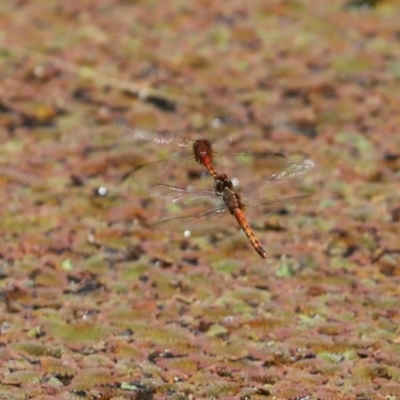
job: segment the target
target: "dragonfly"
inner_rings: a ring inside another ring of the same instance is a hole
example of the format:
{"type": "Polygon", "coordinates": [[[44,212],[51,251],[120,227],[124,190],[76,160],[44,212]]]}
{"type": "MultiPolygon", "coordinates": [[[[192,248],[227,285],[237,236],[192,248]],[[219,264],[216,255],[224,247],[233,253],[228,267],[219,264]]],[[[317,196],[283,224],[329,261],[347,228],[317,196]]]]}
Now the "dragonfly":
{"type": "MultiPolygon", "coordinates": [[[[230,174],[234,173],[238,165],[250,165],[254,160],[254,154],[250,152],[236,152],[228,149],[238,132],[233,133],[228,131],[222,132],[209,139],[189,139],[172,132],[166,131],[159,132],[150,130],[126,128],[128,134],[139,140],[152,142],[176,150],[177,156],[167,160],[160,160],[139,165],[134,168],[133,173],[147,166],[155,164],[164,175],[174,167],[188,171],[193,169],[198,165],[204,166],[207,173],[215,179],[218,179],[229,170],[230,174]]],[[[263,159],[269,161],[269,168],[279,170],[284,164],[286,160],[283,154],[275,152],[267,152],[263,154],[263,159]]],[[[201,172],[198,176],[204,176],[201,172]]]]}
{"type": "Polygon", "coordinates": [[[182,230],[187,231],[206,228],[212,224],[221,223],[222,218],[232,215],[247,237],[255,251],[263,258],[267,258],[267,253],[256,236],[248,221],[247,216],[253,211],[262,210],[263,207],[272,212],[277,205],[280,209],[285,202],[289,202],[308,196],[306,195],[298,195],[286,197],[272,194],[276,188],[290,188],[293,181],[306,174],[315,167],[315,163],[309,159],[289,161],[286,167],[279,173],[272,174],[265,178],[260,179],[248,185],[241,190],[236,191],[231,180],[224,174],[219,175],[214,181],[214,190],[205,190],[173,186],[161,183],[151,183],[151,189],[153,196],[185,206],[204,203],[211,203],[215,207],[195,213],[171,218],[156,222],[153,227],[164,230],[182,230]]]}

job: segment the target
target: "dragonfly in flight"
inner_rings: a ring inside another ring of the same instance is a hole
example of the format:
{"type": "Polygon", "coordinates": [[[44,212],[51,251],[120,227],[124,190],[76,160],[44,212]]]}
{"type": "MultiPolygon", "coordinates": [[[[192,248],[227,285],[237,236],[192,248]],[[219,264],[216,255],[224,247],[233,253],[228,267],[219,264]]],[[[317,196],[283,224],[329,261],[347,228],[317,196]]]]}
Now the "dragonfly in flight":
{"type": "Polygon", "coordinates": [[[267,254],[247,220],[247,216],[253,211],[262,211],[263,207],[268,211],[273,211],[276,207],[281,208],[283,204],[307,196],[303,195],[284,197],[280,195],[272,195],[275,189],[293,186],[293,181],[308,173],[315,165],[313,161],[309,159],[288,161],[286,167],[279,173],[275,173],[252,183],[239,191],[235,191],[231,180],[224,174],[219,174],[214,181],[214,190],[204,190],[180,187],[159,183],[151,183],[152,195],[177,204],[189,206],[206,202],[213,204],[214,208],[207,209],[196,213],[166,219],[155,223],[153,227],[165,230],[179,230],[190,231],[196,229],[204,229],[214,223],[220,224],[222,218],[229,215],[233,216],[249,240],[254,249],[262,258],[266,258],[267,254]]]}
{"type": "MultiPolygon", "coordinates": [[[[172,159],[160,160],[139,165],[134,168],[133,173],[147,166],[155,164],[161,172],[164,175],[174,167],[181,171],[184,170],[192,170],[199,164],[205,167],[206,171],[216,180],[229,171],[230,176],[235,173],[238,166],[248,165],[254,162],[255,154],[250,152],[236,152],[228,149],[238,132],[222,132],[218,134],[211,139],[196,139],[194,140],[182,137],[170,131],[163,131],[161,132],[143,129],[127,128],[126,130],[128,134],[139,140],[152,142],[172,150],[177,154],[175,157],[171,154],[172,159]]],[[[282,153],[267,152],[263,154],[263,160],[268,160],[269,168],[277,170],[281,168],[287,160],[282,153]]],[[[197,175],[202,176],[203,172],[197,175]]]]}

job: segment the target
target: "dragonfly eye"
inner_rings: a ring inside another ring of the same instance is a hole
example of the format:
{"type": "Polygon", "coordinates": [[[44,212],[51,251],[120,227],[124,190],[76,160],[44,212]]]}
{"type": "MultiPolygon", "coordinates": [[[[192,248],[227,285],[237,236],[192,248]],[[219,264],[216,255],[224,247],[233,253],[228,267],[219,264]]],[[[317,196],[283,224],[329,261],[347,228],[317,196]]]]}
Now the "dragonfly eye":
{"type": "Polygon", "coordinates": [[[226,188],[231,189],[233,189],[233,184],[231,180],[224,174],[220,176],[219,181],[222,188],[221,192],[222,191],[226,188]]]}
{"type": "Polygon", "coordinates": [[[231,180],[224,174],[223,174],[219,176],[214,180],[214,187],[216,195],[222,195],[225,189],[229,189],[233,190],[233,184],[231,180]]]}
{"type": "Polygon", "coordinates": [[[222,180],[216,179],[214,182],[214,187],[216,195],[221,195],[224,189],[224,184],[222,180]]]}
{"type": "Polygon", "coordinates": [[[194,157],[196,161],[197,162],[201,163],[201,160],[199,154],[199,141],[197,140],[195,141],[194,141],[192,146],[194,157]]]}

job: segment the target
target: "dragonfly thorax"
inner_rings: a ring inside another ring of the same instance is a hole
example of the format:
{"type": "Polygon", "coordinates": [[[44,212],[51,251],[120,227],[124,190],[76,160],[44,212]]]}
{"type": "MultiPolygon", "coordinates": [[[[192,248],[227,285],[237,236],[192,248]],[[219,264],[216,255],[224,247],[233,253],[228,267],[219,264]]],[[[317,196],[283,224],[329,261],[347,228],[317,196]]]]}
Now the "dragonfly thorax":
{"type": "Polygon", "coordinates": [[[234,214],[235,209],[239,209],[244,210],[244,205],[239,194],[239,193],[236,192],[229,188],[225,188],[223,192],[222,197],[223,200],[225,205],[231,214],[234,214]]]}

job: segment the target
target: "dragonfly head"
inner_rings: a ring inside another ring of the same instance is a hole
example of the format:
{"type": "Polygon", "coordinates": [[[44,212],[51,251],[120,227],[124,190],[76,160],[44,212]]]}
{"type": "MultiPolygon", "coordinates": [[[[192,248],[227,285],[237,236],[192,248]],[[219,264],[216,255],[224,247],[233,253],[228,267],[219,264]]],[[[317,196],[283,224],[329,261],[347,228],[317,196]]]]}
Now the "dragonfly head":
{"type": "Polygon", "coordinates": [[[205,139],[198,139],[193,142],[193,151],[195,158],[196,161],[202,164],[203,164],[208,161],[209,163],[212,159],[212,146],[210,141],[205,139]]]}

